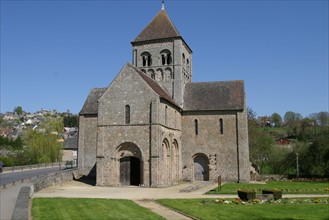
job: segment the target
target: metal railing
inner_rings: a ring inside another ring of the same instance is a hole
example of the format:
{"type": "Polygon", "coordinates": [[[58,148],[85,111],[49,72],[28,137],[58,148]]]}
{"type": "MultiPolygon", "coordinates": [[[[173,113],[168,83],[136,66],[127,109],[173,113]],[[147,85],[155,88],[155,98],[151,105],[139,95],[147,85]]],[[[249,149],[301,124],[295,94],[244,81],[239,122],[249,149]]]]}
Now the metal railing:
{"type": "Polygon", "coordinates": [[[76,167],[76,164],[72,161],[64,161],[62,162],[57,162],[47,163],[28,165],[17,166],[7,167],[3,167],[2,169],[4,173],[7,172],[23,171],[26,170],[39,169],[55,167],[66,168],[72,168],[76,167]]]}

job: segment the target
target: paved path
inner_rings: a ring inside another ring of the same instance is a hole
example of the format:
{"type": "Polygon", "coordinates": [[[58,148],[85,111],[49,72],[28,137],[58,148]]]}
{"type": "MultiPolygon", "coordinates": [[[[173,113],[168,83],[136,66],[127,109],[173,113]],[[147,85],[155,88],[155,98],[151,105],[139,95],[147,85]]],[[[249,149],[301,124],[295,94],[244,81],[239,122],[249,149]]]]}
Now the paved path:
{"type": "Polygon", "coordinates": [[[236,198],[236,195],[202,195],[211,189],[215,188],[218,184],[209,184],[208,186],[193,192],[185,193],[178,192],[192,184],[190,183],[183,183],[179,185],[174,186],[165,188],[145,188],[136,186],[114,187],[105,187],[93,186],[85,184],[80,182],[75,181],[71,181],[65,183],[60,186],[54,186],[47,188],[35,193],[33,197],[60,197],[83,198],[105,198],[118,199],[141,200],[145,199],[147,200],[167,198],[169,199],[182,198],[206,198],[204,197],[215,198],[223,197],[228,198],[236,198]]]}
{"type": "Polygon", "coordinates": [[[149,209],[155,213],[156,213],[166,218],[166,219],[175,220],[190,220],[192,219],[188,217],[170,209],[157,203],[153,200],[132,200],[136,203],[141,206],[149,209]]]}

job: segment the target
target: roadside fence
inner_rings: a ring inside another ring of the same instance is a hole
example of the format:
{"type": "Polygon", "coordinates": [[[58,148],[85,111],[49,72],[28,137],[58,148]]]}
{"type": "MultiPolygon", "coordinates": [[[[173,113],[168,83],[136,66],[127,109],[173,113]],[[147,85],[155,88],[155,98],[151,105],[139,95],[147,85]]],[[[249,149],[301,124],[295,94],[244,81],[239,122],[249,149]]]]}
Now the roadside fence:
{"type": "Polygon", "coordinates": [[[11,172],[28,170],[46,168],[56,167],[65,168],[74,168],[76,164],[75,164],[71,161],[64,161],[62,162],[57,162],[47,163],[28,165],[17,166],[7,167],[3,167],[3,172],[11,172]]]}

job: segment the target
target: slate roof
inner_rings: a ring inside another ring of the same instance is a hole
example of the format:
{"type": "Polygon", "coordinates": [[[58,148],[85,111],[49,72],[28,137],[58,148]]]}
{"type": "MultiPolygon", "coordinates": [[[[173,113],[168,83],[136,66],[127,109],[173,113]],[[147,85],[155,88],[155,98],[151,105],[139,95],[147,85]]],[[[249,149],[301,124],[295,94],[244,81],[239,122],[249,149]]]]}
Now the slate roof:
{"type": "Polygon", "coordinates": [[[106,88],[95,88],[91,90],[82,108],[82,109],[79,114],[81,115],[96,114],[98,113],[98,107],[97,102],[98,100],[102,95],[105,92],[106,88]]]}
{"type": "Polygon", "coordinates": [[[243,110],[245,101],[244,81],[238,80],[240,81],[233,81],[211,82],[187,83],[185,87],[184,100],[184,104],[183,111],[200,111],[223,110],[243,110]]]}
{"type": "Polygon", "coordinates": [[[70,138],[64,139],[63,149],[68,150],[77,150],[78,148],[78,137],[72,137],[74,138],[70,138]]]}
{"type": "Polygon", "coordinates": [[[174,25],[171,21],[165,10],[161,10],[146,27],[135,39],[132,43],[137,42],[153,40],[177,37],[181,37],[181,36],[178,31],[174,25]]]}
{"type": "MultiPolygon", "coordinates": [[[[90,91],[90,92],[79,114],[82,115],[98,114],[98,107],[97,102],[99,98],[103,95],[107,88],[95,88],[90,91]]],[[[127,66],[131,68],[150,86],[152,90],[156,93],[162,98],[177,106],[179,105],[174,101],[166,90],[159,84],[154,80],[149,77],[144,73],[137,68],[132,65],[128,63],[127,62],[127,66]]]]}
{"type": "Polygon", "coordinates": [[[159,84],[154,80],[141,71],[139,69],[128,63],[127,65],[128,65],[134,69],[143,79],[152,89],[153,90],[162,98],[168,101],[177,106],[179,106],[178,105],[172,98],[166,90],[159,84]]]}

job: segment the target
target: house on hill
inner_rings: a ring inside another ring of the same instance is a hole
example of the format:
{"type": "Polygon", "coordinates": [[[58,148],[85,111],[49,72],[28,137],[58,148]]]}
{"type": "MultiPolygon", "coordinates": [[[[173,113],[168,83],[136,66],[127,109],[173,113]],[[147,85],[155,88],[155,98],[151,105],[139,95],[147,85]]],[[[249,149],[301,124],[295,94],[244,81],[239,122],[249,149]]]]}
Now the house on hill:
{"type": "Polygon", "coordinates": [[[244,81],[192,82],[192,50],[172,23],[163,5],[162,9],[136,38],[131,42],[133,55],[132,63],[127,63],[107,88],[95,88],[91,90],[79,114],[78,166],[81,174],[95,177],[97,186],[142,185],[152,187],[160,187],[169,186],[182,181],[216,181],[219,175],[225,181],[246,182],[250,180],[246,98],[244,85],[244,81]]]}

